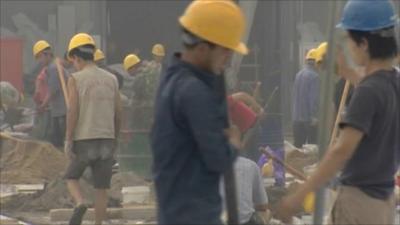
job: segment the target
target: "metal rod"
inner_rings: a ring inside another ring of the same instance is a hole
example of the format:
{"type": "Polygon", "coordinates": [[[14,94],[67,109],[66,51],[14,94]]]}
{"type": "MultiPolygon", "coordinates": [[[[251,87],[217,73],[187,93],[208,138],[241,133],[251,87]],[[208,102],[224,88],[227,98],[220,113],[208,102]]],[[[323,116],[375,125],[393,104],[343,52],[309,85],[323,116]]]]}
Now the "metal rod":
{"type": "MultiPolygon", "coordinates": [[[[328,146],[329,139],[330,133],[330,124],[329,122],[332,117],[333,113],[330,106],[333,95],[333,88],[334,84],[333,77],[335,65],[334,55],[335,31],[335,21],[338,13],[338,1],[329,1],[330,14],[329,17],[329,22],[327,26],[329,28],[328,33],[328,51],[325,60],[326,69],[322,75],[322,79],[321,86],[320,90],[323,90],[320,95],[319,114],[318,138],[319,154],[321,159],[324,155],[328,146]]],[[[326,188],[324,187],[319,189],[316,193],[315,214],[314,212],[313,224],[323,224],[324,213],[325,205],[325,196],[326,188]]]]}

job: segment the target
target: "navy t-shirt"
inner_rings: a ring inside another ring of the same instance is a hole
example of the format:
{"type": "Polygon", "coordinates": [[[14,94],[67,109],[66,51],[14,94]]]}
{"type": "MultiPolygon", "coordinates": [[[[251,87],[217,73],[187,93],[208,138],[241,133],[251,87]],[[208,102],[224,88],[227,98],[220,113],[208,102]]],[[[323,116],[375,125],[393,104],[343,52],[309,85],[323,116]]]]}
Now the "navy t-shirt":
{"type": "Polygon", "coordinates": [[[347,163],[343,171],[340,179],[342,184],[357,187],[370,196],[379,199],[388,199],[392,194],[394,189],[395,183],[394,177],[398,169],[400,158],[400,74],[393,70],[391,71],[379,71],[365,78],[355,89],[344,118],[340,125],[341,128],[349,126],[359,130],[364,133],[364,135],[352,158],[347,163]]]}

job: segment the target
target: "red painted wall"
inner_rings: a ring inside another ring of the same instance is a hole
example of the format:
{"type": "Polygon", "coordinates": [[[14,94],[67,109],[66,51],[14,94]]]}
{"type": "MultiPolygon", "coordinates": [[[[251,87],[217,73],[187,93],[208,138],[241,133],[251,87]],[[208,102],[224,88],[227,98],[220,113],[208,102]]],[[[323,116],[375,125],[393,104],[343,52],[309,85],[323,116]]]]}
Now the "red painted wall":
{"type": "Polygon", "coordinates": [[[23,70],[23,64],[22,59],[23,61],[23,40],[16,38],[1,38],[0,41],[0,81],[6,81],[10,82],[13,86],[21,92],[23,91],[23,82],[22,78],[23,70]]]}

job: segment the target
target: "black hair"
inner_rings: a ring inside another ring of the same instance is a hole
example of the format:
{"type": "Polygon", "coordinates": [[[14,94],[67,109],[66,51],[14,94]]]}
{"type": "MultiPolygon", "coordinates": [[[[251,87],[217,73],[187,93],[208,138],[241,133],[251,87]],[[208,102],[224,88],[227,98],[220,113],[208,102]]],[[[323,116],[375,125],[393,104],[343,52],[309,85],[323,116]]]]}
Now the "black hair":
{"type": "Polygon", "coordinates": [[[352,40],[358,45],[362,43],[364,39],[368,42],[368,47],[369,45],[368,51],[371,59],[388,59],[396,57],[398,51],[398,47],[396,43],[394,27],[391,27],[375,31],[370,32],[366,31],[348,30],[349,35],[352,40]]]}
{"type": "Polygon", "coordinates": [[[68,52],[65,52],[64,55],[64,60],[68,61],[68,52]]]}
{"type": "Polygon", "coordinates": [[[69,54],[70,57],[75,56],[80,58],[84,60],[85,61],[94,61],[94,55],[95,47],[92,45],[84,45],[70,51],[69,54]]]}
{"type": "Polygon", "coordinates": [[[184,28],[182,28],[182,39],[184,47],[189,50],[194,48],[200,44],[203,43],[207,44],[210,48],[215,48],[216,46],[216,44],[212,43],[197,36],[186,29],[184,28]]]}

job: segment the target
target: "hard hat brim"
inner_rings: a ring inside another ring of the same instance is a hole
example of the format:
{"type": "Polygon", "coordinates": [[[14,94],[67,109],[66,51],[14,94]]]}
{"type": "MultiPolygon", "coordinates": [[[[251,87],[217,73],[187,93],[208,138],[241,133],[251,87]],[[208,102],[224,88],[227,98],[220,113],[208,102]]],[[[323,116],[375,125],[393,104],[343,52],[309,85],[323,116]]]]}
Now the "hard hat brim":
{"type": "Polygon", "coordinates": [[[153,53],[153,55],[162,57],[166,55],[165,54],[161,54],[153,53]]]}
{"type": "Polygon", "coordinates": [[[387,28],[398,25],[400,24],[400,18],[397,18],[393,23],[384,25],[379,27],[364,27],[366,28],[354,27],[348,26],[342,22],[336,25],[336,28],[347,30],[351,30],[366,31],[373,31],[382,29],[387,28]]]}
{"type": "Polygon", "coordinates": [[[237,47],[233,49],[235,51],[243,55],[247,55],[249,53],[249,49],[248,48],[246,45],[247,44],[241,43],[237,46],[237,47]]]}

